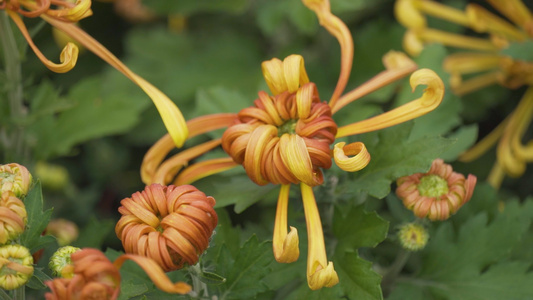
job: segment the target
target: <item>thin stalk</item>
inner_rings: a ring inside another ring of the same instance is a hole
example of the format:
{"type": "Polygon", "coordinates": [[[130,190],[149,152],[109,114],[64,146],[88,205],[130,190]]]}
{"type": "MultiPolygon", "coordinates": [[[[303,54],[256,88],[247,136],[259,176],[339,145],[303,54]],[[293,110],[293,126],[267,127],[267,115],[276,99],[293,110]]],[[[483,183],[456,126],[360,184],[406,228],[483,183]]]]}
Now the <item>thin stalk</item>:
{"type": "MultiPolygon", "coordinates": [[[[15,122],[15,129],[4,141],[4,147],[7,150],[5,155],[18,155],[23,152],[24,143],[24,139],[23,135],[24,131],[23,127],[16,124],[20,120],[26,116],[26,109],[23,102],[23,90],[21,68],[21,59],[9,19],[5,11],[0,11],[0,39],[3,49],[6,79],[5,85],[7,89],[10,112],[12,122],[15,122]]],[[[3,157],[8,160],[12,157],[3,157]]]]}
{"type": "Polygon", "coordinates": [[[13,300],[24,300],[25,298],[25,285],[22,285],[22,286],[14,290],[13,296],[13,300]]]}
{"type": "Polygon", "coordinates": [[[0,289],[0,300],[12,300],[10,296],[3,290],[0,289]]]}
{"type": "Polygon", "coordinates": [[[382,288],[385,295],[389,293],[391,289],[399,274],[404,267],[410,255],[409,251],[402,249],[397,255],[393,264],[389,267],[382,280],[382,288]]]}

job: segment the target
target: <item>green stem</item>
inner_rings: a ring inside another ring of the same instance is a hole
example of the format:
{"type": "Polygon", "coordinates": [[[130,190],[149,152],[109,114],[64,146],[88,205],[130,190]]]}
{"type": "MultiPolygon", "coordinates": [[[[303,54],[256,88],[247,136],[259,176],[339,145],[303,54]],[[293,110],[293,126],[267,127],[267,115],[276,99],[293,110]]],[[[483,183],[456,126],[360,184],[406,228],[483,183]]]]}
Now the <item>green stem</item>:
{"type": "Polygon", "coordinates": [[[24,300],[25,298],[25,285],[22,285],[22,286],[14,290],[13,296],[13,300],[24,300]]]}
{"type": "Polygon", "coordinates": [[[3,300],[12,300],[10,296],[3,290],[0,289],[0,299],[3,300]]]}
{"type": "Polygon", "coordinates": [[[15,130],[12,131],[11,135],[7,135],[2,141],[6,150],[4,159],[11,160],[19,157],[12,157],[23,154],[24,146],[24,128],[18,124],[26,115],[26,109],[23,102],[23,91],[21,67],[21,58],[8,16],[5,11],[0,11],[0,39],[3,49],[6,79],[6,86],[8,95],[11,118],[11,122],[14,123],[15,130]]]}
{"type": "Polygon", "coordinates": [[[202,274],[202,270],[200,264],[201,263],[198,263],[194,265],[189,267],[189,271],[191,275],[192,281],[193,290],[198,298],[201,299],[208,296],[207,291],[207,285],[199,279],[199,275],[202,274]]]}
{"type": "Polygon", "coordinates": [[[389,267],[382,280],[382,290],[386,296],[392,289],[393,285],[397,279],[398,275],[404,267],[410,255],[409,251],[401,249],[392,265],[389,267]]]}

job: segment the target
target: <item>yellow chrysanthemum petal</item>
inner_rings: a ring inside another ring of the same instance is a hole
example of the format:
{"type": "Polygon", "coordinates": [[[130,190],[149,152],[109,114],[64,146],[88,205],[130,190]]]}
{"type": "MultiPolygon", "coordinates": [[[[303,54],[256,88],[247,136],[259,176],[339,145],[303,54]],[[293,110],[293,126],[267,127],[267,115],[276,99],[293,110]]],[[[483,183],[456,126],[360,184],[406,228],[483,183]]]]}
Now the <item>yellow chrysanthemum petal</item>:
{"type": "Polygon", "coordinates": [[[265,80],[271,91],[274,96],[279,94],[287,90],[287,85],[284,76],[283,62],[277,58],[274,58],[268,61],[265,61],[261,64],[263,76],[264,76],[265,80]]]}
{"type": "Polygon", "coordinates": [[[283,134],[280,139],[280,149],[282,161],[296,178],[302,182],[312,186],[317,185],[313,171],[312,163],[303,138],[294,134],[283,134]]]}
{"type": "Polygon", "coordinates": [[[359,171],[367,166],[371,159],[370,154],[363,143],[359,142],[353,143],[346,145],[345,141],[335,144],[333,152],[334,159],[336,163],[341,169],[345,171],[352,172],[359,171]],[[351,156],[353,157],[348,157],[348,155],[351,156]]]}
{"type": "Polygon", "coordinates": [[[337,132],[337,137],[341,137],[378,130],[396,125],[421,116],[435,109],[441,102],[444,95],[444,85],[441,79],[434,71],[427,69],[420,69],[413,73],[410,78],[410,82],[413,92],[418,85],[427,85],[423,95],[419,98],[383,114],[358,122],[345,126],[339,128],[337,132]]]}
{"type": "Polygon", "coordinates": [[[420,11],[416,4],[420,0],[399,0],[395,2],[394,11],[395,16],[399,23],[408,28],[423,28],[427,26],[426,19],[420,11]]]}
{"type": "Polygon", "coordinates": [[[298,55],[291,55],[287,57],[283,60],[284,77],[286,82],[287,88],[290,93],[296,92],[299,87],[309,82],[309,79],[305,69],[303,56],[298,55]]]}
{"type": "Polygon", "coordinates": [[[273,238],[273,250],[276,261],[283,263],[290,263],[296,261],[299,256],[299,242],[297,229],[291,226],[289,234],[287,231],[287,212],[289,196],[290,184],[282,185],[280,191],[278,199],[273,238]]]}

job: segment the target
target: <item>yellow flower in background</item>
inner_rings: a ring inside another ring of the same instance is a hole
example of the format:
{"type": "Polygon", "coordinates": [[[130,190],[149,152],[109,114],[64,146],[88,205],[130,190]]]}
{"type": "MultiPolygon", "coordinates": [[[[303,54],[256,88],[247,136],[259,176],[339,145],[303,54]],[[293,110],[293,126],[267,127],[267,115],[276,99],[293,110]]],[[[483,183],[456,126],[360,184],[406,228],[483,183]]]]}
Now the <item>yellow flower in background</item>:
{"type": "Polygon", "coordinates": [[[500,186],[504,176],[519,177],[525,172],[526,164],[533,161],[533,146],[530,141],[524,144],[522,141],[533,116],[533,61],[510,57],[505,51],[509,46],[522,47],[533,42],[533,15],[521,0],[486,0],[490,5],[507,19],[501,17],[476,4],[468,4],[464,10],[455,9],[431,0],[396,0],[395,11],[398,21],[408,29],[404,37],[404,47],[409,54],[416,56],[422,51],[424,44],[437,42],[447,46],[468,50],[468,52],[460,52],[449,55],[443,63],[445,70],[451,74],[450,86],[457,95],[464,95],[494,84],[513,89],[523,86],[530,86],[513,112],[494,130],[461,156],[460,160],[467,162],[477,159],[497,143],[497,160],[487,180],[495,187],[500,186]],[[426,15],[461,25],[481,34],[486,34],[485,38],[450,33],[436,29],[428,28],[426,15]]]}
{"type": "Polygon", "coordinates": [[[332,167],[332,158],[342,170],[353,172],[360,170],[370,162],[370,155],[362,142],[349,143],[339,142],[333,145],[336,139],[390,127],[428,113],[439,105],[444,95],[444,86],[441,80],[433,71],[426,69],[417,70],[416,64],[402,53],[390,52],[383,59],[386,69],[356,89],[343,93],[351,72],[353,56],[353,42],[350,32],[344,23],[330,12],[329,1],[303,1],[306,5],[316,13],[320,22],[341,44],[341,70],[335,90],[328,102],[321,101],[315,83],[310,81],[305,69],[303,57],[299,55],[290,55],[282,61],[276,58],[262,63],[262,71],[271,93],[260,91],[253,106],[241,110],[238,114],[224,113],[198,117],[187,122],[192,137],[214,130],[227,127],[221,139],[212,140],[185,150],[163,161],[174,147],[168,134],[159,140],[146,154],[141,169],[141,175],[145,184],[157,183],[183,185],[242,164],[251,181],[261,185],[272,183],[281,185],[276,215],[273,242],[274,255],[277,261],[287,263],[297,260],[299,256],[297,230],[293,226],[288,233],[287,214],[290,185],[299,183],[303,200],[308,236],[307,278],[309,287],[314,290],[335,285],[339,280],[332,262],[328,262],[320,217],[312,187],[323,183],[323,170],[332,167]],[[395,109],[369,119],[338,127],[332,116],[346,105],[378,89],[411,74],[410,81],[413,90],[419,85],[427,85],[426,89],[421,97],[395,109]],[[188,162],[221,145],[230,157],[213,159],[191,164],[188,162]]]}
{"type": "Polygon", "coordinates": [[[22,0],[5,0],[0,2],[0,9],[5,11],[17,26],[34,52],[44,65],[53,72],[62,73],[68,72],[75,66],[79,51],[77,46],[69,42],[61,52],[59,64],[52,62],[45,57],[34,43],[23,21],[21,16],[32,18],[39,17],[84,47],[98,56],[119,71],[141,88],[152,100],[157,108],[166,127],[176,146],[181,147],[187,138],[188,133],[185,121],[179,109],[165,94],[148,82],[133,72],[101,44],[74,23],[92,14],[90,0],[77,0],[75,4],[68,0],[46,1],[22,0]]]}

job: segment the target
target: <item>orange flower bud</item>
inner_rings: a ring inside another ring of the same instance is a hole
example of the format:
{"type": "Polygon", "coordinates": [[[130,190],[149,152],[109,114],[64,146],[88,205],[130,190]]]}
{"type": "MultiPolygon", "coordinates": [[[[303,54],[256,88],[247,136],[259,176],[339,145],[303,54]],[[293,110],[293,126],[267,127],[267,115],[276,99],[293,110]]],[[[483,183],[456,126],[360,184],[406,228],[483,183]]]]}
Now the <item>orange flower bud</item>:
{"type": "Polygon", "coordinates": [[[80,299],[116,299],[120,291],[120,274],[118,268],[114,266],[100,250],[86,248],[82,250],[75,252],[70,255],[74,268],[74,276],[68,279],[60,278],[45,282],[45,283],[52,291],[45,294],[46,300],[80,299]]]}
{"type": "Polygon", "coordinates": [[[64,246],[70,244],[78,238],[79,232],[78,228],[76,224],[68,220],[64,219],[54,219],[49,222],[46,229],[46,233],[56,237],[57,241],[60,246],[64,246]]]}
{"type": "Polygon", "coordinates": [[[416,216],[422,218],[427,217],[431,220],[446,220],[453,214],[471,198],[477,180],[476,176],[469,174],[466,180],[464,175],[454,172],[451,166],[447,164],[441,159],[436,159],[433,163],[428,173],[418,173],[408,176],[402,177],[397,180],[398,187],[395,192],[403,202],[404,206],[413,211],[416,216]]]}
{"type": "Polygon", "coordinates": [[[117,235],[122,241],[126,253],[136,254],[152,258],[166,271],[176,270],[182,268],[184,264],[193,265],[198,261],[198,257],[205,251],[208,246],[210,237],[218,222],[217,214],[214,209],[215,202],[214,198],[209,197],[191,185],[175,186],[163,186],[156,183],[146,187],[144,191],[135,193],[129,198],[122,199],[119,211],[122,215],[116,226],[115,231],[117,235]]]}
{"type": "Polygon", "coordinates": [[[29,189],[30,185],[32,181],[32,177],[28,170],[23,166],[16,163],[9,163],[11,164],[0,165],[0,192],[12,191],[16,197],[22,197],[26,195],[29,189]]]}
{"type": "Polygon", "coordinates": [[[25,225],[27,221],[27,213],[23,202],[15,196],[14,192],[8,191],[4,191],[0,196],[0,244],[4,244],[18,237],[24,230],[25,225]]]}

